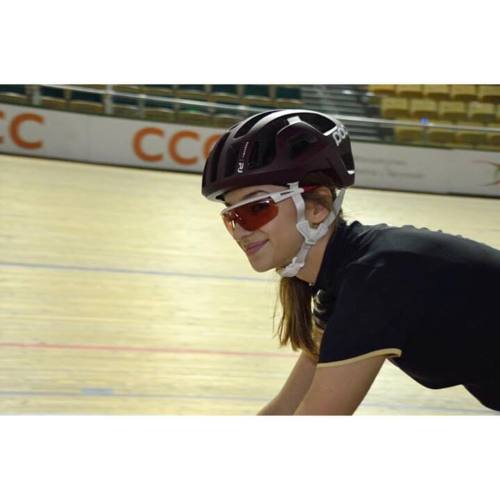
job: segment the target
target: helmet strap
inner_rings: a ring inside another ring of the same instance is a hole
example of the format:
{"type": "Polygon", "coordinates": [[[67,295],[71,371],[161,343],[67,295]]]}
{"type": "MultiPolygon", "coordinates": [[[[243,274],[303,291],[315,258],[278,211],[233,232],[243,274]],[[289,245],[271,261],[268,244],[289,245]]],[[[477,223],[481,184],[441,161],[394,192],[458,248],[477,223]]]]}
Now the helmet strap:
{"type": "MultiPolygon", "coordinates": [[[[305,217],[305,204],[301,194],[297,193],[291,197],[294,202],[297,210],[297,221],[296,225],[297,229],[305,239],[298,253],[286,267],[276,270],[281,277],[292,277],[296,275],[305,264],[306,258],[310,250],[320,239],[326,235],[330,227],[335,220],[340,210],[345,192],[345,188],[339,190],[338,194],[329,215],[321,222],[317,228],[313,228],[305,217]]],[[[288,184],[293,189],[298,188],[298,182],[288,184]]]]}

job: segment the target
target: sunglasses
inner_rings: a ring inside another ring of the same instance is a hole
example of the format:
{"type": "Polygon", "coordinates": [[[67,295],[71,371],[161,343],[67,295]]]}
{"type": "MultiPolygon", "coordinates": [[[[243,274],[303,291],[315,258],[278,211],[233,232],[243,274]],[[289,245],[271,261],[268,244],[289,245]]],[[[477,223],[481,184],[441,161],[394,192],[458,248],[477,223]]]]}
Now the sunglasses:
{"type": "Polygon", "coordinates": [[[241,202],[224,209],[221,213],[225,226],[231,234],[235,231],[235,224],[239,224],[243,229],[251,231],[256,230],[263,226],[275,218],[278,214],[278,203],[292,197],[293,195],[311,191],[319,186],[304,186],[297,188],[284,190],[284,191],[257,196],[241,202]]]}

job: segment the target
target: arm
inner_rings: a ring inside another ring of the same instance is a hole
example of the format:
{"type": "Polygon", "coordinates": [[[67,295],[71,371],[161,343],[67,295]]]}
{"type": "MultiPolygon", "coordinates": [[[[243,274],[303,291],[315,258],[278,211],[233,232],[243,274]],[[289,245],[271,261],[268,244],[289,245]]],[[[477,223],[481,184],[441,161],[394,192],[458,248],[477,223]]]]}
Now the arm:
{"type": "Polygon", "coordinates": [[[276,397],[260,411],[257,415],[293,415],[299,405],[307,392],[312,382],[316,366],[316,362],[306,353],[302,352],[283,387],[276,397]]]}
{"type": "Polygon", "coordinates": [[[295,412],[295,415],[352,415],[363,400],[385,360],[386,356],[380,355],[369,358],[344,364],[339,363],[328,366],[318,366],[316,370],[309,390],[295,412]]]}

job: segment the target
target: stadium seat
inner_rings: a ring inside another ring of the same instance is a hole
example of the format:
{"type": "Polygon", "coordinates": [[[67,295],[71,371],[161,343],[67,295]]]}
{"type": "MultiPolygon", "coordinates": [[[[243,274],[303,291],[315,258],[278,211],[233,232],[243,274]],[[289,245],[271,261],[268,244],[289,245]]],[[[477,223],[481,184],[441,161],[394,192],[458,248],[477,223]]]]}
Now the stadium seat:
{"type": "Polygon", "coordinates": [[[405,118],[409,116],[408,99],[404,98],[382,97],[381,108],[381,113],[384,118],[390,119],[401,118],[405,118]]]}
{"type": "Polygon", "coordinates": [[[213,126],[219,128],[227,129],[242,119],[241,116],[224,113],[216,113],[213,118],[213,126]]]}
{"type": "Polygon", "coordinates": [[[495,120],[495,105],[492,103],[473,101],[469,103],[468,109],[469,117],[472,121],[484,122],[489,122],[495,120]]]}
{"type": "MultiPolygon", "coordinates": [[[[166,102],[158,101],[150,99],[146,99],[145,104],[144,115],[145,119],[149,120],[173,123],[176,121],[176,112],[174,108],[174,104],[170,102],[166,102]]],[[[165,97],[163,96],[151,96],[154,97],[165,97]]]]}
{"type": "Polygon", "coordinates": [[[130,97],[120,96],[113,95],[113,115],[118,117],[131,118],[136,118],[140,117],[140,110],[138,100],[130,97]]]}
{"type": "Polygon", "coordinates": [[[369,84],[368,87],[369,92],[382,96],[393,96],[395,93],[395,85],[383,84],[369,84]]]}
{"type": "Polygon", "coordinates": [[[500,124],[500,105],[499,103],[496,107],[495,123],[500,124]]]}
{"type": "Polygon", "coordinates": [[[441,101],[438,105],[438,115],[440,119],[454,121],[459,120],[463,120],[467,119],[467,113],[466,106],[464,102],[454,101],[441,101]]]}
{"type": "Polygon", "coordinates": [[[178,85],[175,94],[177,98],[183,99],[206,100],[208,97],[207,89],[205,85],[178,85]]]}
{"type": "Polygon", "coordinates": [[[396,85],[395,90],[396,96],[401,97],[414,98],[418,98],[422,97],[422,85],[410,85],[407,84],[403,85],[396,85]]]}
{"type": "MultiPolygon", "coordinates": [[[[446,129],[429,127],[427,130],[427,137],[430,143],[450,143],[454,141],[455,137],[455,129],[446,129]]],[[[432,124],[437,125],[454,125],[449,121],[433,121],[432,124]]]]}
{"type": "Polygon", "coordinates": [[[113,85],[111,89],[115,92],[129,93],[138,94],[143,93],[143,91],[142,86],[138,85],[113,85]]]}
{"type": "MultiPolygon", "coordinates": [[[[456,130],[455,141],[465,145],[477,145],[486,142],[486,132],[475,131],[469,130],[456,130]]],[[[473,127],[483,127],[482,123],[478,122],[459,122],[456,126],[473,127]]]]}
{"type": "Polygon", "coordinates": [[[500,85],[479,85],[478,96],[479,100],[483,102],[490,102],[496,104],[500,104],[500,85]]]}
{"type": "Polygon", "coordinates": [[[3,102],[13,104],[27,104],[29,101],[26,91],[25,85],[0,85],[0,101],[3,102]]]}
{"type": "Polygon", "coordinates": [[[270,97],[270,90],[268,85],[244,85],[244,94],[241,100],[242,105],[251,106],[270,108],[274,107],[273,106],[272,100],[270,97]]]}
{"type": "Polygon", "coordinates": [[[394,135],[397,142],[418,142],[422,140],[424,130],[418,121],[410,120],[415,123],[415,126],[399,126],[395,127],[394,131],[394,135]]]}
{"type": "Polygon", "coordinates": [[[475,85],[450,85],[450,95],[451,99],[461,101],[472,101],[477,100],[477,94],[475,85]]]}
{"type": "Polygon", "coordinates": [[[73,90],[71,93],[71,100],[69,101],[68,108],[71,111],[75,112],[86,113],[99,114],[104,112],[104,106],[102,102],[102,95],[98,93],[78,91],[73,90]]]}
{"type": "Polygon", "coordinates": [[[211,126],[212,118],[208,112],[204,111],[197,107],[189,105],[181,105],[177,113],[177,122],[190,125],[207,126],[211,126]]]}
{"type": "Polygon", "coordinates": [[[238,90],[237,85],[219,85],[211,85],[210,93],[209,94],[208,99],[213,102],[226,103],[238,103],[240,98],[238,94],[238,90]]]}
{"type": "Polygon", "coordinates": [[[446,99],[447,101],[450,97],[450,92],[449,85],[443,85],[423,85],[423,95],[427,98],[438,100],[446,99]]]}
{"type": "Polygon", "coordinates": [[[174,96],[175,92],[175,85],[161,84],[149,84],[140,86],[141,92],[147,95],[163,97],[170,97],[174,96]]]}
{"type": "Polygon", "coordinates": [[[429,99],[411,99],[410,104],[410,117],[421,119],[419,118],[436,118],[438,115],[438,109],[436,101],[429,99]]]}
{"type": "Polygon", "coordinates": [[[66,91],[66,92],[62,89],[55,88],[48,86],[40,86],[41,106],[49,109],[60,110],[67,110],[67,99],[71,92],[66,91]]]}
{"type": "Polygon", "coordinates": [[[295,87],[281,86],[277,85],[276,88],[276,100],[275,98],[276,107],[281,108],[301,108],[303,104],[301,97],[301,91],[299,87],[295,87]]]}
{"type": "MultiPolygon", "coordinates": [[[[487,135],[487,142],[489,145],[496,146],[500,146],[500,132],[488,132],[487,135]]],[[[489,126],[492,128],[500,128],[500,125],[496,124],[494,124],[489,126]]]]}

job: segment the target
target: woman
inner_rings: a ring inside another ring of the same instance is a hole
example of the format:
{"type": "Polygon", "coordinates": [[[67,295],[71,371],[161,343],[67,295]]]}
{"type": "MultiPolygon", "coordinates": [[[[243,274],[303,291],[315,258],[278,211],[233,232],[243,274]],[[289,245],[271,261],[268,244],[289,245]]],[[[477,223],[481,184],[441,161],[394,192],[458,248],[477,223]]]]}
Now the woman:
{"type": "Polygon", "coordinates": [[[320,113],[304,110],[272,110],[255,115],[235,125],[220,138],[208,157],[203,174],[202,194],[209,199],[224,202],[223,219],[229,232],[246,253],[252,267],[259,273],[275,268],[281,277],[279,295],[283,311],[278,330],[281,345],[289,344],[302,353],[282,390],[259,414],[353,414],[365,396],[383,363],[388,359],[418,382],[429,388],[442,388],[462,384],[486,407],[500,411],[500,329],[493,313],[497,300],[500,275],[500,252],[486,245],[457,236],[413,227],[365,226],[356,221],[348,225],[342,217],[341,203],[346,188],[354,183],[354,165],[348,133],[340,122],[320,113]]]}

